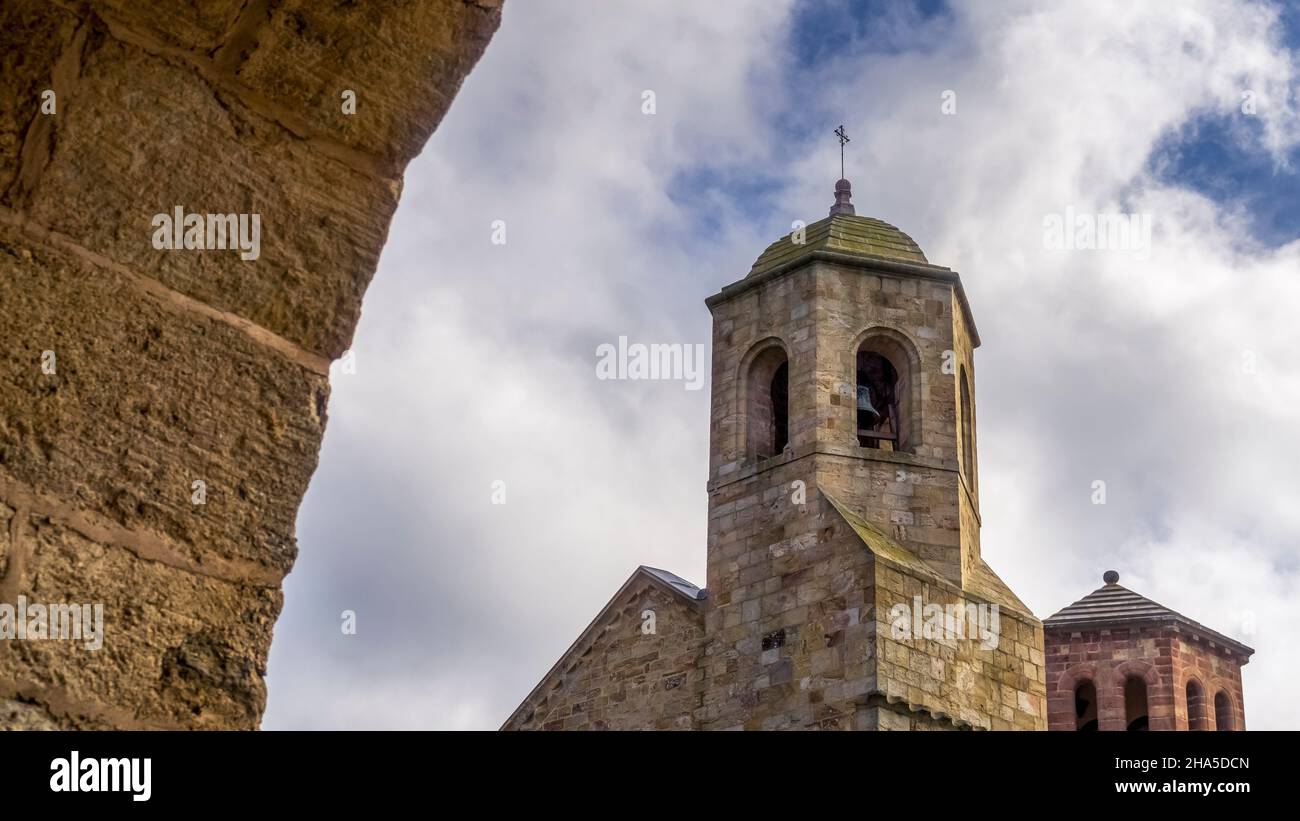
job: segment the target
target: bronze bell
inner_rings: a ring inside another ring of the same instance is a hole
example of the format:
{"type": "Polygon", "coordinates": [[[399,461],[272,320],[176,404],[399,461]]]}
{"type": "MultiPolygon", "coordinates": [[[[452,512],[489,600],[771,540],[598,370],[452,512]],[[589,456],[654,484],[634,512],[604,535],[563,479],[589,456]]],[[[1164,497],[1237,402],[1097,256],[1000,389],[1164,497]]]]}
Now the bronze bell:
{"type": "Polygon", "coordinates": [[[871,401],[869,388],[864,385],[859,385],[857,389],[857,409],[860,417],[864,414],[868,415],[865,421],[867,427],[872,427],[878,422],[881,417],[880,413],[875,409],[871,401]]]}

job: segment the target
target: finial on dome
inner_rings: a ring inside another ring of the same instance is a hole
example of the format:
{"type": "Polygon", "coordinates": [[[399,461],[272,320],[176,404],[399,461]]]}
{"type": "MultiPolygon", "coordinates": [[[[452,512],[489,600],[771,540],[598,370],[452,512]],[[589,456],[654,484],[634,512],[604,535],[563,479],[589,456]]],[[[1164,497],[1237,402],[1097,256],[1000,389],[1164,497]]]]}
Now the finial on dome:
{"type": "Polygon", "coordinates": [[[1113,585],[1118,583],[1119,579],[1119,573],[1113,570],[1109,570],[1104,573],[1103,578],[1104,583],[1108,585],[1113,585]]]}
{"type": "Polygon", "coordinates": [[[855,215],[855,209],[851,202],[851,185],[849,181],[845,179],[840,179],[835,186],[835,201],[829,212],[831,216],[838,215],[855,215]]]}
{"type": "Polygon", "coordinates": [[[855,211],[851,201],[851,185],[845,177],[844,170],[844,146],[850,141],[842,123],[834,132],[839,141],[841,152],[841,177],[835,185],[835,202],[830,211],[830,216],[841,215],[854,215],[855,211]]]}

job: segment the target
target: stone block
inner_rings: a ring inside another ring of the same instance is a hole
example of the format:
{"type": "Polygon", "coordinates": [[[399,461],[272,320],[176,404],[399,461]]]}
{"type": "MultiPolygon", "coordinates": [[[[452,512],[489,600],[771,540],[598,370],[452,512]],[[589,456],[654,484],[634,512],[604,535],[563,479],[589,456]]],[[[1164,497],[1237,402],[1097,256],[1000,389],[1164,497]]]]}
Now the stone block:
{"type": "Polygon", "coordinates": [[[446,111],[466,71],[477,59],[500,20],[500,0],[473,2],[431,2],[403,0],[381,3],[326,4],[310,0],[288,0],[277,5],[238,72],[240,82],[305,119],[313,130],[368,153],[404,163],[417,154],[446,111]],[[357,92],[356,115],[341,114],[341,94],[346,88],[357,92]]]}
{"type": "Polygon", "coordinates": [[[76,239],[80,245],[209,305],[236,314],[317,354],[334,358],[346,351],[399,194],[400,182],[364,174],[312,150],[310,145],[211,87],[190,67],[157,58],[107,38],[101,33],[88,44],[76,92],[60,111],[53,153],[32,195],[30,214],[43,225],[76,239]],[[153,244],[155,215],[172,215],[178,205],[186,213],[259,215],[260,243],[257,259],[242,260],[239,250],[157,250],[153,244]]]}
{"type": "Polygon", "coordinates": [[[42,91],[53,89],[55,65],[72,41],[78,21],[71,13],[54,6],[47,0],[6,0],[0,7],[0,77],[5,78],[0,84],[0,201],[10,202],[11,188],[17,179],[24,141],[29,135],[42,146],[48,145],[58,108],[56,95],[56,112],[53,116],[40,113],[42,91]],[[37,118],[50,118],[44,123],[37,118]]]}
{"type": "Polygon", "coordinates": [[[43,247],[11,227],[0,226],[0,345],[8,352],[0,372],[0,481],[59,501],[50,503],[142,539],[191,566],[222,575],[247,575],[275,581],[288,572],[296,555],[294,528],[297,506],[315,466],[328,388],[325,378],[310,373],[224,323],[175,309],[137,289],[119,273],[86,262],[66,252],[43,247]],[[203,482],[203,504],[196,504],[196,481],[203,482]],[[48,355],[54,373],[42,372],[48,355]]]}
{"type": "Polygon", "coordinates": [[[103,605],[103,644],[90,650],[84,642],[27,639],[0,642],[0,687],[16,686],[25,693],[35,686],[56,714],[56,723],[64,729],[201,727],[256,729],[265,705],[265,668],[272,627],[283,603],[278,586],[264,587],[217,580],[144,559],[121,547],[107,546],[40,516],[30,516],[23,526],[25,549],[29,550],[24,584],[15,591],[30,603],[103,605]]]}
{"type": "Polygon", "coordinates": [[[237,21],[241,11],[250,5],[246,0],[193,0],[179,4],[174,0],[91,0],[90,4],[97,13],[130,31],[143,33],[167,45],[205,54],[216,49],[237,21]]]}

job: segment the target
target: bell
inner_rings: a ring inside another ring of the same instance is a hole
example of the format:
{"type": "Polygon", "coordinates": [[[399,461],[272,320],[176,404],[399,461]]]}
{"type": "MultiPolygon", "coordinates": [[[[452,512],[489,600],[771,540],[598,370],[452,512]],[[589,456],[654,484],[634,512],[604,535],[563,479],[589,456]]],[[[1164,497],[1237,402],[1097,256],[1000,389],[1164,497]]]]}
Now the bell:
{"type": "Polygon", "coordinates": [[[867,414],[866,427],[873,427],[880,420],[880,414],[871,403],[870,394],[868,387],[860,384],[857,389],[857,409],[860,415],[867,414]]]}

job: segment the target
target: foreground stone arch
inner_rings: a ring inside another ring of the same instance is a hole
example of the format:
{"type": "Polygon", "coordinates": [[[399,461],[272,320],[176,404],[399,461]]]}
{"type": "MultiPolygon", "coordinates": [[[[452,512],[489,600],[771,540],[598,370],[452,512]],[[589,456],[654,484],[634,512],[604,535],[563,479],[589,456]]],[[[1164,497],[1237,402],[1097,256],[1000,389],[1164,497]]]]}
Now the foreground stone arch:
{"type": "Polygon", "coordinates": [[[0,412],[0,602],[102,604],[104,647],[91,652],[80,641],[0,640],[0,728],[254,728],[265,706],[264,666],[281,602],[280,583],[297,556],[293,521],[315,464],[325,422],[329,363],[346,351],[398,199],[404,165],[422,148],[500,22],[501,0],[329,4],[300,0],[205,0],[184,4],[155,0],[7,0],[0,9],[0,412]],[[159,250],[151,243],[154,216],[180,206],[185,212],[260,214],[258,258],[243,260],[237,251],[159,250]],[[343,113],[348,91],[355,95],[355,114],[343,113]]]}

